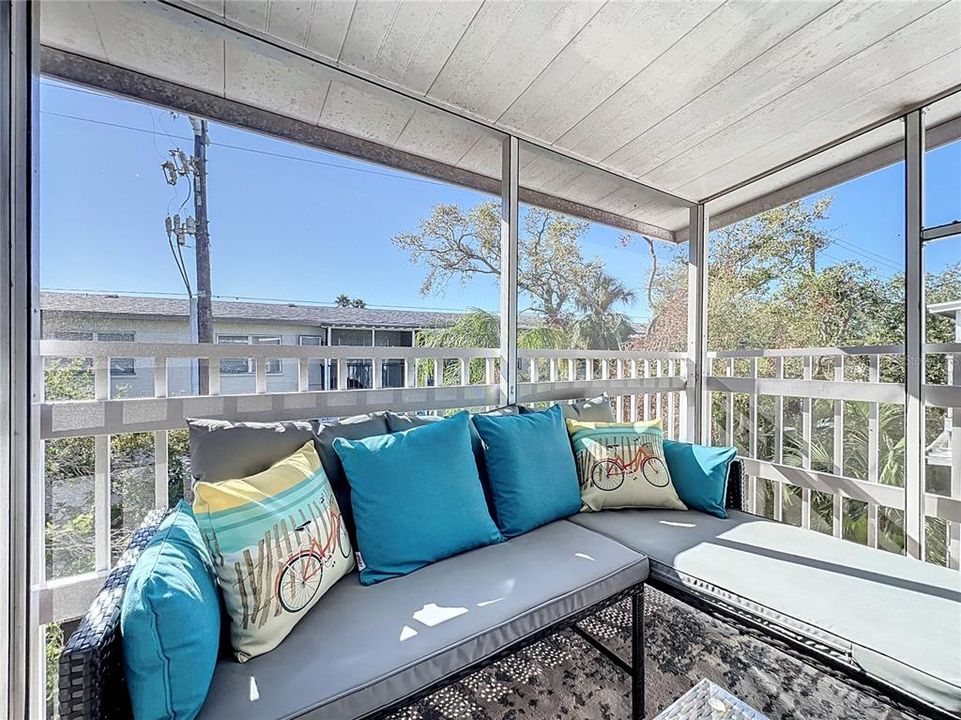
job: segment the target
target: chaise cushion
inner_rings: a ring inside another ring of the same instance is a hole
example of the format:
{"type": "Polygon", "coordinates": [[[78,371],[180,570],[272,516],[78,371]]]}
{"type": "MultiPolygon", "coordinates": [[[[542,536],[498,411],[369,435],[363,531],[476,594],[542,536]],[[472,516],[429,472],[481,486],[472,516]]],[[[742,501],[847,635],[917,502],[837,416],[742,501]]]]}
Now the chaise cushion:
{"type": "Polygon", "coordinates": [[[403,700],[425,687],[645,580],[649,568],[645,557],[601,536],[561,520],[504,543],[488,546],[432,564],[408,575],[365,588],[354,574],[339,582],[275,650],[241,665],[229,660],[220,661],[201,718],[205,720],[236,720],[240,718],[356,718],[403,700]]]}
{"type": "Polygon", "coordinates": [[[693,511],[622,510],[574,516],[570,521],[604,535],[650,556],[652,578],[705,593],[791,633],[840,651],[870,676],[934,706],[956,713],[961,712],[961,582],[957,572],[811,531],[732,510],[727,520],[693,511]]]}

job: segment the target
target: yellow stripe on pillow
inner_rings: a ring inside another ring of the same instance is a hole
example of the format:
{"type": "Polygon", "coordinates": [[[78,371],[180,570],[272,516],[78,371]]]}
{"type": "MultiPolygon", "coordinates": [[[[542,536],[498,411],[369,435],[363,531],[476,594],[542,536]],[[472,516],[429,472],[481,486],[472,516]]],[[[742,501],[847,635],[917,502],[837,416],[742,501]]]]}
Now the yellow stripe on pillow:
{"type": "Polygon", "coordinates": [[[214,483],[198,482],[194,487],[195,498],[194,505],[195,511],[214,513],[233,510],[250,503],[255,503],[273,498],[303,482],[305,477],[315,475],[322,467],[312,440],[305,443],[297,452],[279,461],[261,473],[240,479],[232,479],[214,483]]]}
{"type": "Polygon", "coordinates": [[[571,419],[566,420],[568,432],[572,434],[580,430],[591,430],[613,428],[621,428],[628,429],[638,432],[642,432],[655,428],[662,429],[661,418],[647,421],[638,421],[631,423],[623,423],[604,421],[579,421],[571,419]]]}

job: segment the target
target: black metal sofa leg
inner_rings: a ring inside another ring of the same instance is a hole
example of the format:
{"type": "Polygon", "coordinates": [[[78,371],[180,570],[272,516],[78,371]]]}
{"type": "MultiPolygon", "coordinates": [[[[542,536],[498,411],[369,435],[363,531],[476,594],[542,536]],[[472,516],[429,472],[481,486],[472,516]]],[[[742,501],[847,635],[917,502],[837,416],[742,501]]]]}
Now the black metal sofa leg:
{"type": "Polygon", "coordinates": [[[645,716],[645,686],[644,663],[645,656],[644,637],[644,585],[631,597],[632,615],[632,671],[631,675],[632,697],[632,720],[643,720],[645,716]]]}

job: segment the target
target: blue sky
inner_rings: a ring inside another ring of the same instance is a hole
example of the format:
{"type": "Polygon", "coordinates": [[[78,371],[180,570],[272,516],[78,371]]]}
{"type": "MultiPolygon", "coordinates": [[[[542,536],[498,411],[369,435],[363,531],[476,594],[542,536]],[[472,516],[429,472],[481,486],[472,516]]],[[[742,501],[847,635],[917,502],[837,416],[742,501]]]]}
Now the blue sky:
{"type": "MultiPolygon", "coordinates": [[[[461,309],[472,307],[497,309],[497,284],[482,277],[463,287],[454,281],[443,295],[422,296],[419,291],[423,271],[390,243],[394,234],[413,230],[438,202],[454,203],[466,209],[487,198],[481,194],[213,123],[208,160],[213,292],[219,296],[330,303],[341,291],[365,300],[369,305],[461,309]]],[[[163,218],[177,211],[189,194],[185,180],[174,189],[166,184],[160,166],[172,147],[192,148],[189,122],[161,110],[49,81],[41,86],[41,287],[48,289],[184,294],[184,288],[167,246],[163,218]]],[[[834,201],[826,227],[838,240],[819,261],[826,264],[855,258],[889,276],[903,267],[902,179],[897,165],[830,190],[834,201]]],[[[928,154],[928,222],[933,225],[961,217],[961,142],[928,154]]],[[[624,248],[617,240],[621,232],[595,224],[582,240],[584,256],[601,258],[613,274],[640,291],[650,265],[643,243],[624,248]]],[[[929,246],[925,260],[933,270],[961,258],[961,241],[954,239],[929,246]]],[[[648,315],[641,291],[635,304],[621,309],[638,320],[648,315]]],[[[179,214],[192,214],[191,200],[179,214]]],[[[672,248],[658,244],[665,255],[672,248]]]]}

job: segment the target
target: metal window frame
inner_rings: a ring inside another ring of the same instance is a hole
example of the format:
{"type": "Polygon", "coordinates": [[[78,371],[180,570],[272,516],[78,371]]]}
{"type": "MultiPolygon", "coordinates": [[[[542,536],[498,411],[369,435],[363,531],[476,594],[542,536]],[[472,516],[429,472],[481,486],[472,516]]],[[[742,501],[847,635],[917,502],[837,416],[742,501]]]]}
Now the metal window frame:
{"type": "Polygon", "coordinates": [[[38,253],[36,232],[39,206],[36,199],[37,138],[33,132],[38,120],[39,58],[39,3],[0,0],[0,141],[0,255],[0,410],[4,425],[0,438],[0,526],[4,528],[0,558],[0,595],[6,599],[0,625],[0,717],[43,718],[44,712],[44,630],[32,621],[39,616],[40,597],[31,593],[31,587],[43,581],[43,564],[36,543],[42,532],[42,508],[35,501],[43,496],[34,438],[39,436],[38,419],[30,409],[37,401],[39,363],[30,360],[39,355],[38,253]]]}
{"type": "Polygon", "coordinates": [[[501,258],[500,297],[500,391],[502,404],[511,405],[517,403],[518,350],[517,346],[519,237],[519,180],[520,146],[518,137],[509,136],[503,141],[502,156],[501,258]]]}
{"type": "Polygon", "coordinates": [[[707,365],[708,267],[709,214],[705,204],[700,204],[690,209],[688,276],[688,315],[687,382],[684,427],[687,441],[697,443],[708,443],[710,439],[707,410],[710,400],[706,385],[707,365]]]}
{"type": "MultiPolygon", "coordinates": [[[[241,333],[216,333],[216,344],[241,346],[241,343],[227,343],[221,342],[221,338],[225,337],[240,338],[246,337],[246,345],[283,345],[283,339],[282,335],[250,334],[245,335],[241,333]],[[253,342],[257,339],[276,339],[277,343],[261,343],[253,342]]],[[[265,374],[269,376],[277,376],[282,375],[284,371],[282,358],[265,359],[265,374]],[[280,363],[280,370],[269,370],[271,360],[275,360],[280,363]]],[[[235,377],[240,376],[255,375],[255,364],[252,358],[243,358],[237,357],[238,360],[246,360],[247,368],[246,372],[238,372],[224,371],[222,363],[220,372],[222,375],[235,377]]]]}
{"type": "Polygon", "coordinates": [[[905,206],[905,294],[904,298],[905,320],[905,494],[904,523],[905,545],[908,556],[919,559],[924,557],[925,522],[924,503],[924,400],[923,396],[924,372],[925,304],[922,235],[924,224],[924,194],[925,130],[923,109],[917,109],[904,116],[905,206]]]}

